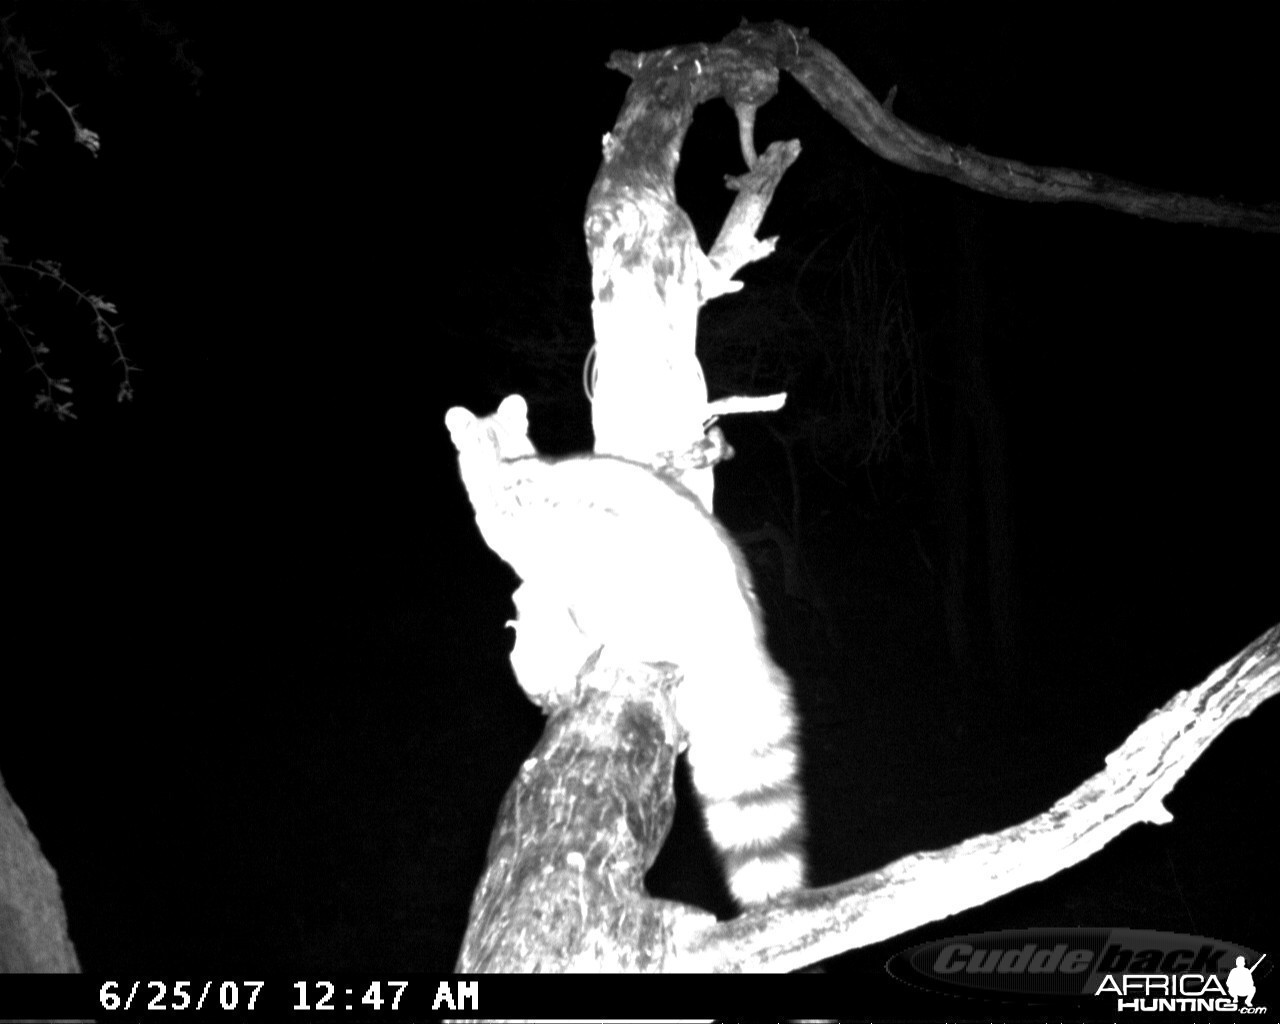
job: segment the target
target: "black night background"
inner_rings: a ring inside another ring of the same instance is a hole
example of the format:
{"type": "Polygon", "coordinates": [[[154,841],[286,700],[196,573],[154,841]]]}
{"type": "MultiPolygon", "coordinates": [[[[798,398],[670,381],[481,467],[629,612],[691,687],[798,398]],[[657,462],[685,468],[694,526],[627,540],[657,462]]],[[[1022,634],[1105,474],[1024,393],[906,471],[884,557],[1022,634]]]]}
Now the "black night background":
{"type": "MultiPolygon", "coordinates": [[[[590,446],[580,369],[593,340],[582,209],[628,80],[604,66],[611,52],[721,39],[743,17],[804,25],[903,120],[963,146],[1040,165],[1080,168],[1159,188],[1261,204],[1276,201],[1274,34],[1244,8],[1205,8],[1193,21],[1143,6],[1085,10],[870,4],[470,5],[428,16],[424,7],[54,2],[11,6],[9,32],[24,37],[103,146],[96,160],[72,142],[66,116],[28,86],[24,115],[41,133],[0,189],[0,226],[10,260],[55,259],[80,287],[117,303],[137,398],[116,405],[117,372],[82,306],[6,267],[2,278],[74,387],[74,422],[30,409],[38,381],[20,338],[0,324],[0,432],[5,613],[0,618],[0,773],[59,876],[78,953],[85,971],[450,971],[499,801],[542,725],[508,670],[511,574],[479,539],[442,420],[451,404],[488,412],[511,391],[530,397],[534,440],[549,453],[590,446]]],[[[759,113],[758,143],[798,137],[803,147],[763,225],[779,251],[741,274],[745,290],[703,308],[698,341],[712,395],[790,390],[786,411],[724,424],[738,455],[718,472],[717,514],[745,539],[779,661],[793,674],[804,724],[814,883],[824,885],[1033,816],[1092,774],[1150,710],[1199,680],[1278,620],[1276,236],[1147,221],[1080,205],[1035,205],[982,196],[871,156],[785,75],[780,95],[759,113]],[[899,382],[887,400],[899,426],[871,452],[868,352],[899,382]],[[779,545],[757,540],[768,525],[799,541],[802,593],[786,594],[779,545]]],[[[828,964],[829,973],[874,971],[899,949],[947,934],[1030,926],[1121,926],[1180,931],[1273,950],[1279,918],[1269,847],[1278,710],[1270,706],[1222,735],[1167,800],[1174,822],[1131,830],[1092,859],[1031,888],[828,964]]],[[[678,195],[708,245],[732,199],[721,181],[743,169],[727,107],[700,108],[683,154],[678,195]]],[[[715,861],[687,804],[652,881],[665,894],[723,909],[715,861]]],[[[12,69],[5,64],[0,96],[12,118],[12,69]]]]}

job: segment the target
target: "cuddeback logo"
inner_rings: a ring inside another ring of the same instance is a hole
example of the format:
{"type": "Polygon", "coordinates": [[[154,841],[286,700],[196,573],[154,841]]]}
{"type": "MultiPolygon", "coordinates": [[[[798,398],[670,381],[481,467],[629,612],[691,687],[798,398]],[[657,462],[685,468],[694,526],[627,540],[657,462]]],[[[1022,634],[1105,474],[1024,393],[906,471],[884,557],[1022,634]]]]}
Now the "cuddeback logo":
{"type": "Polygon", "coordinates": [[[1271,970],[1263,954],[1241,945],[1182,934],[1121,929],[1037,929],[967,935],[931,942],[896,955],[886,968],[898,980],[937,991],[974,996],[984,994],[1007,1000],[1042,1002],[1064,999],[1090,1003],[1101,999],[1113,1013],[1228,1012],[1263,1015],[1267,1009],[1257,997],[1260,978],[1271,970]]]}

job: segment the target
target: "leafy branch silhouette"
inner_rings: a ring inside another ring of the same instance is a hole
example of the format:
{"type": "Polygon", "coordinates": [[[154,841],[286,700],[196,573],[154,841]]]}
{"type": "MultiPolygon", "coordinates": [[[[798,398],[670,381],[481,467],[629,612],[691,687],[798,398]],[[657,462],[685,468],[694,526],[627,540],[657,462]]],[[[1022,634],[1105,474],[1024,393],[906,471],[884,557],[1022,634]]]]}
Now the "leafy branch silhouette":
{"type": "MultiPolygon", "coordinates": [[[[115,350],[114,364],[120,368],[117,403],[134,398],[133,375],[141,371],[128,358],[120,339],[121,325],[115,304],[102,296],[86,290],[64,276],[61,263],[51,259],[14,259],[8,253],[9,239],[0,234],[0,309],[12,330],[24,344],[31,359],[30,371],[37,373],[42,382],[35,395],[34,408],[55,415],[60,422],[77,418],[72,409],[72,386],[67,376],[55,376],[48,366],[51,349],[37,337],[35,329],[22,319],[23,303],[10,281],[16,271],[71,294],[76,305],[84,305],[91,311],[97,339],[115,350]]],[[[12,74],[13,112],[0,115],[0,141],[10,154],[9,164],[0,173],[0,188],[8,186],[10,176],[22,166],[23,149],[38,146],[39,130],[27,121],[28,92],[34,87],[34,101],[49,97],[59,106],[70,124],[74,142],[86,148],[96,159],[101,149],[100,135],[80,121],[75,104],[68,103],[51,84],[56,71],[41,66],[37,60],[40,51],[33,50],[22,36],[15,34],[9,25],[12,15],[0,20],[0,70],[8,69],[12,74]]]]}

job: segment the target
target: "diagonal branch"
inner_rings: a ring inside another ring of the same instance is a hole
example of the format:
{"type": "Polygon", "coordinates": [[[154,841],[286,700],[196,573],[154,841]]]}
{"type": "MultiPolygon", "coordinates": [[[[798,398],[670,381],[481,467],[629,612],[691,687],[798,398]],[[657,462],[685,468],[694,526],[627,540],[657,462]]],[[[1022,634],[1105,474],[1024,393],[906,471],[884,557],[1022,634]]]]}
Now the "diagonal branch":
{"type": "Polygon", "coordinates": [[[790,72],[824,109],[875,154],[909,169],[938,176],[979,191],[1015,200],[1050,203],[1081,202],[1141,217],[1176,223],[1192,223],[1271,233],[1280,232],[1280,204],[1271,203],[1261,207],[1154,189],[1089,171],[1033,165],[960,146],[913,127],[893,114],[888,104],[881,104],[832,52],[807,36],[807,31],[776,22],[766,25],[744,25],[724,39],[724,44],[769,56],[780,69],[790,72]]]}
{"type": "Polygon", "coordinates": [[[1090,857],[1127,829],[1141,823],[1163,824],[1173,820],[1162,801],[1222,730],[1280,691],[1280,628],[1277,624],[1193,689],[1181,692],[1149,716],[1107,760],[1105,768],[1040,815],[997,833],[977,836],[946,849],[910,855],[865,876],[833,886],[788,896],[767,912],[750,914],[704,931],[688,954],[696,959],[722,963],[731,957],[735,971],[790,970],[900,934],[931,921],[939,920],[1054,875],[1090,857]]]}

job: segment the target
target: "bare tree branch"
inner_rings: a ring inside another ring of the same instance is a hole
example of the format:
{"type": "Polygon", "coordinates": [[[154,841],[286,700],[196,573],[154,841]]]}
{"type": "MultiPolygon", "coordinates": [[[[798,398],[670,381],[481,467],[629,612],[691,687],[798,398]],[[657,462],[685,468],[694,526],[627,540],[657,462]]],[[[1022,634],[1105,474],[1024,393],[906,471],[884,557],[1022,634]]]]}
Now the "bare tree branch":
{"type": "Polygon", "coordinates": [[[891,112],[890,103],[881,104],[831,51],[808,37],[807,32],[778,21],[768,25],[743,25],[720,44],[763,55],[788,72],[839,122],[875,154],[909,169],[942,177],[978,191],[1015,200],[1046,203],[1081,202],[1141,217],[1176,223],[1190,223],[1272,233],[1280,231],[1280,202],[1260,207],[1154,189],[1085,170],[1039,166],[985,154],[912,127],[891,112]]]}
{"type": "Polygon", "coordinates": [[[1192,689],[1181,692],[1152,713],[1106,761],[1106,767],[1037,817],[997,833],[977,836],[947,849],[910,855],[867,875],[825,889],[796,893],[766,912],[750,914],[715,927],[692,952],[697,959],[724,958],[726,950],[735,950],[734,970],[789,970],[901,934],[928,922],[945,918],[1056,874],[1090,857],[1126,830],[1140,823],[1165,824],[1173,819],[1162,801],[1226,726],[1245,717],[1280,690],[1280,625],[1275,625],[1192,689]]]}
{"type": "Polygon", "coordinates": [[[975,837],[946,849],[910,855],[867,875],[821,889],[799,891],[723,924],[702,911],[646,896],[641,881],[661,846],[672,817],[670,782],[678,733],[671,707],[673,676],[653,669],[623,673],[592,660],[580,678],[576,696],[552,714],[543,737],[507,793],[490,844],[489,863],[475,898],[457,971],[618,970],[649,972],[786,972],[893,937],[1050,877],[1090,857],[1133,825],[1172,821],[1162,801],[1225,727],[1245,717],[1280,690],[1280,631],[1277,624],[1191,690],[1181,692],[1147,718],[1106,761],[1106,767],[1042,814],[997,833],[975,837]]]}
{"type": "Polygon", "coordinates": [[[1052,876],[1086,859],[1132,826],[1173,820],[1162,801],[1222,730],[1280,691],[1280,628],[1277,624],[1191,690],[1181,692],[1145,720],[1095,775],[1043,813],[1026,822],[937,851],[914,854],[861,877],[821,889],[799,891],[723,924],[693,908],[647,897],[641,883],[669,828],[673,811],[670,786],[678,731],[671,706],[673,675],[641,666],[627,672],[590,660],[575,695],[553,712],[543,737],[506,795],[490,845],[488,867],[477,891],[457,971],[623,970],[649,972],[786,972],[893,937],[1052,876]]]}

